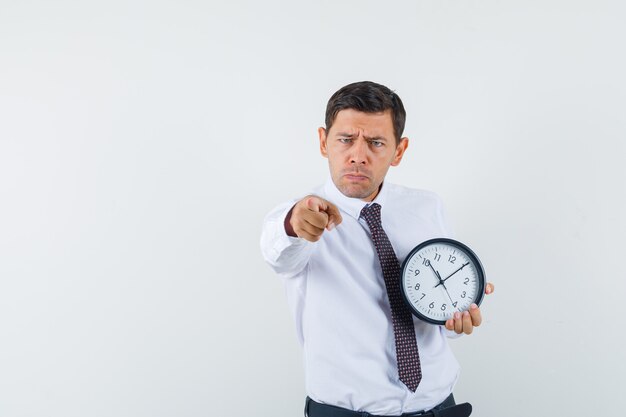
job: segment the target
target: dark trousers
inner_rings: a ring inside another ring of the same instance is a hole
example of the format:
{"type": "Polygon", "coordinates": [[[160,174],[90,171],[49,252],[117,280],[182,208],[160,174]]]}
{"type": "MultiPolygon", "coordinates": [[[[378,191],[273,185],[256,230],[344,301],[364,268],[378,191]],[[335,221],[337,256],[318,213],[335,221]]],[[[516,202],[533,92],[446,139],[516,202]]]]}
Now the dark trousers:
{"type": "MultiPolygon", "coordinates": [[[[366,412],[358,412],[330,405],[320,404],[307,397],[306,400],[304,413],[305,417],[385,417],[383,416],[376,416],[366,412]]],[[[430,412],[423,411],[403,414],[396,417],[407,417],[424,415],[425,417],[429,415],[437,415],[437,411],[447,408],[452,407],[456,405],[453,394],[451,394],[441,403],[433,408],[434,412],[428,411],[430,412]]]]}

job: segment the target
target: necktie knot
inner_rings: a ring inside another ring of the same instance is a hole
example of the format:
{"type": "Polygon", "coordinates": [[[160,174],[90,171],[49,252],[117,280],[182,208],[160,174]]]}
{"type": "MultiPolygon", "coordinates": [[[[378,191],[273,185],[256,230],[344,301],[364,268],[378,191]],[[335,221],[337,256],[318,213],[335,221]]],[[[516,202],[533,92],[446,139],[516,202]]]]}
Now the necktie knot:
{"type": "Polygon", "coordinates": [[[382,227],[381,222],[381,205],[377,203],[373,203],[364,207],[361,211],[360,216],[365,219],[370,229],[378,229],[382,227]]]}

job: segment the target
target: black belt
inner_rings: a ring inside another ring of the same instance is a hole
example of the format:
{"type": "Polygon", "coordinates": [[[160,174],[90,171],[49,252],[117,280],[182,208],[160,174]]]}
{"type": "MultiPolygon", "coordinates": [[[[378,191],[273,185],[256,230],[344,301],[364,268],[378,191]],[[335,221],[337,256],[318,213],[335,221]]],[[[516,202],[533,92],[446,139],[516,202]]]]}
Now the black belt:
{"type": "Polygon", "coordinates": [[[425,411],[405,413],[400,416],[378,416],[362,411],[354,411],[335,406],[318,403],[308,397],[306,398],[305,413],[305,417],[419,417],[469,417],[472,411],[472,406],[468,403],[463,403],[458,405],[453,405],[449,407],[445,407],[445,404],[451,399],[452,404],[454,404],[452,394],[441,404],[430,411],[425,411]],[[441,405],[445,408],[439,408],[441,405]]]}

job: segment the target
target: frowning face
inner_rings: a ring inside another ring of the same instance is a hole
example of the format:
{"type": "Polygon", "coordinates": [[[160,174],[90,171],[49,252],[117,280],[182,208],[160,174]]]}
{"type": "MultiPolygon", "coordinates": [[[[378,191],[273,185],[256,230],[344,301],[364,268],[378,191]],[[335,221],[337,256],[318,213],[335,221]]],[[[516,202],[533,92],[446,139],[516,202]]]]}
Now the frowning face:
{"type": "Polygon", "coordinates": [[[408,138],[404,137],[397,144],[395,138],[391,110],[375,113],[366,113],[351,109],[346,109],[338,112],[334,121],[328,132],[323,128],[319,127],[320,150],[323,156],[328,159],[332,179],[337,188],[346,196],[371,201],[375,198],[390,166],[395,166],[399,164],[408,145],[408,138]]]}

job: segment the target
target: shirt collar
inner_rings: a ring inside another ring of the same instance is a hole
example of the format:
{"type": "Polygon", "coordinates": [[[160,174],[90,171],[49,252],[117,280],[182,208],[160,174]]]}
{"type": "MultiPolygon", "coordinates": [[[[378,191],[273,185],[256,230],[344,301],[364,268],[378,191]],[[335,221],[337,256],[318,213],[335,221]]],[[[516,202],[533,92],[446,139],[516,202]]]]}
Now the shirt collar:
{"type": "Polygon", "coordinates": [[[338,206],[338,208],[358,220],[362,209],[366,206],[375,202],[381,205],[381,207],[385,207],[385,203],[387,198],[387,188],[384,181],[378,194],[372,202],[366,202],[358,198],[353,198],[345,196],[336,186],[330,177],[329,177],[325,184],[324,189],[329,201],[338,206]]]}

